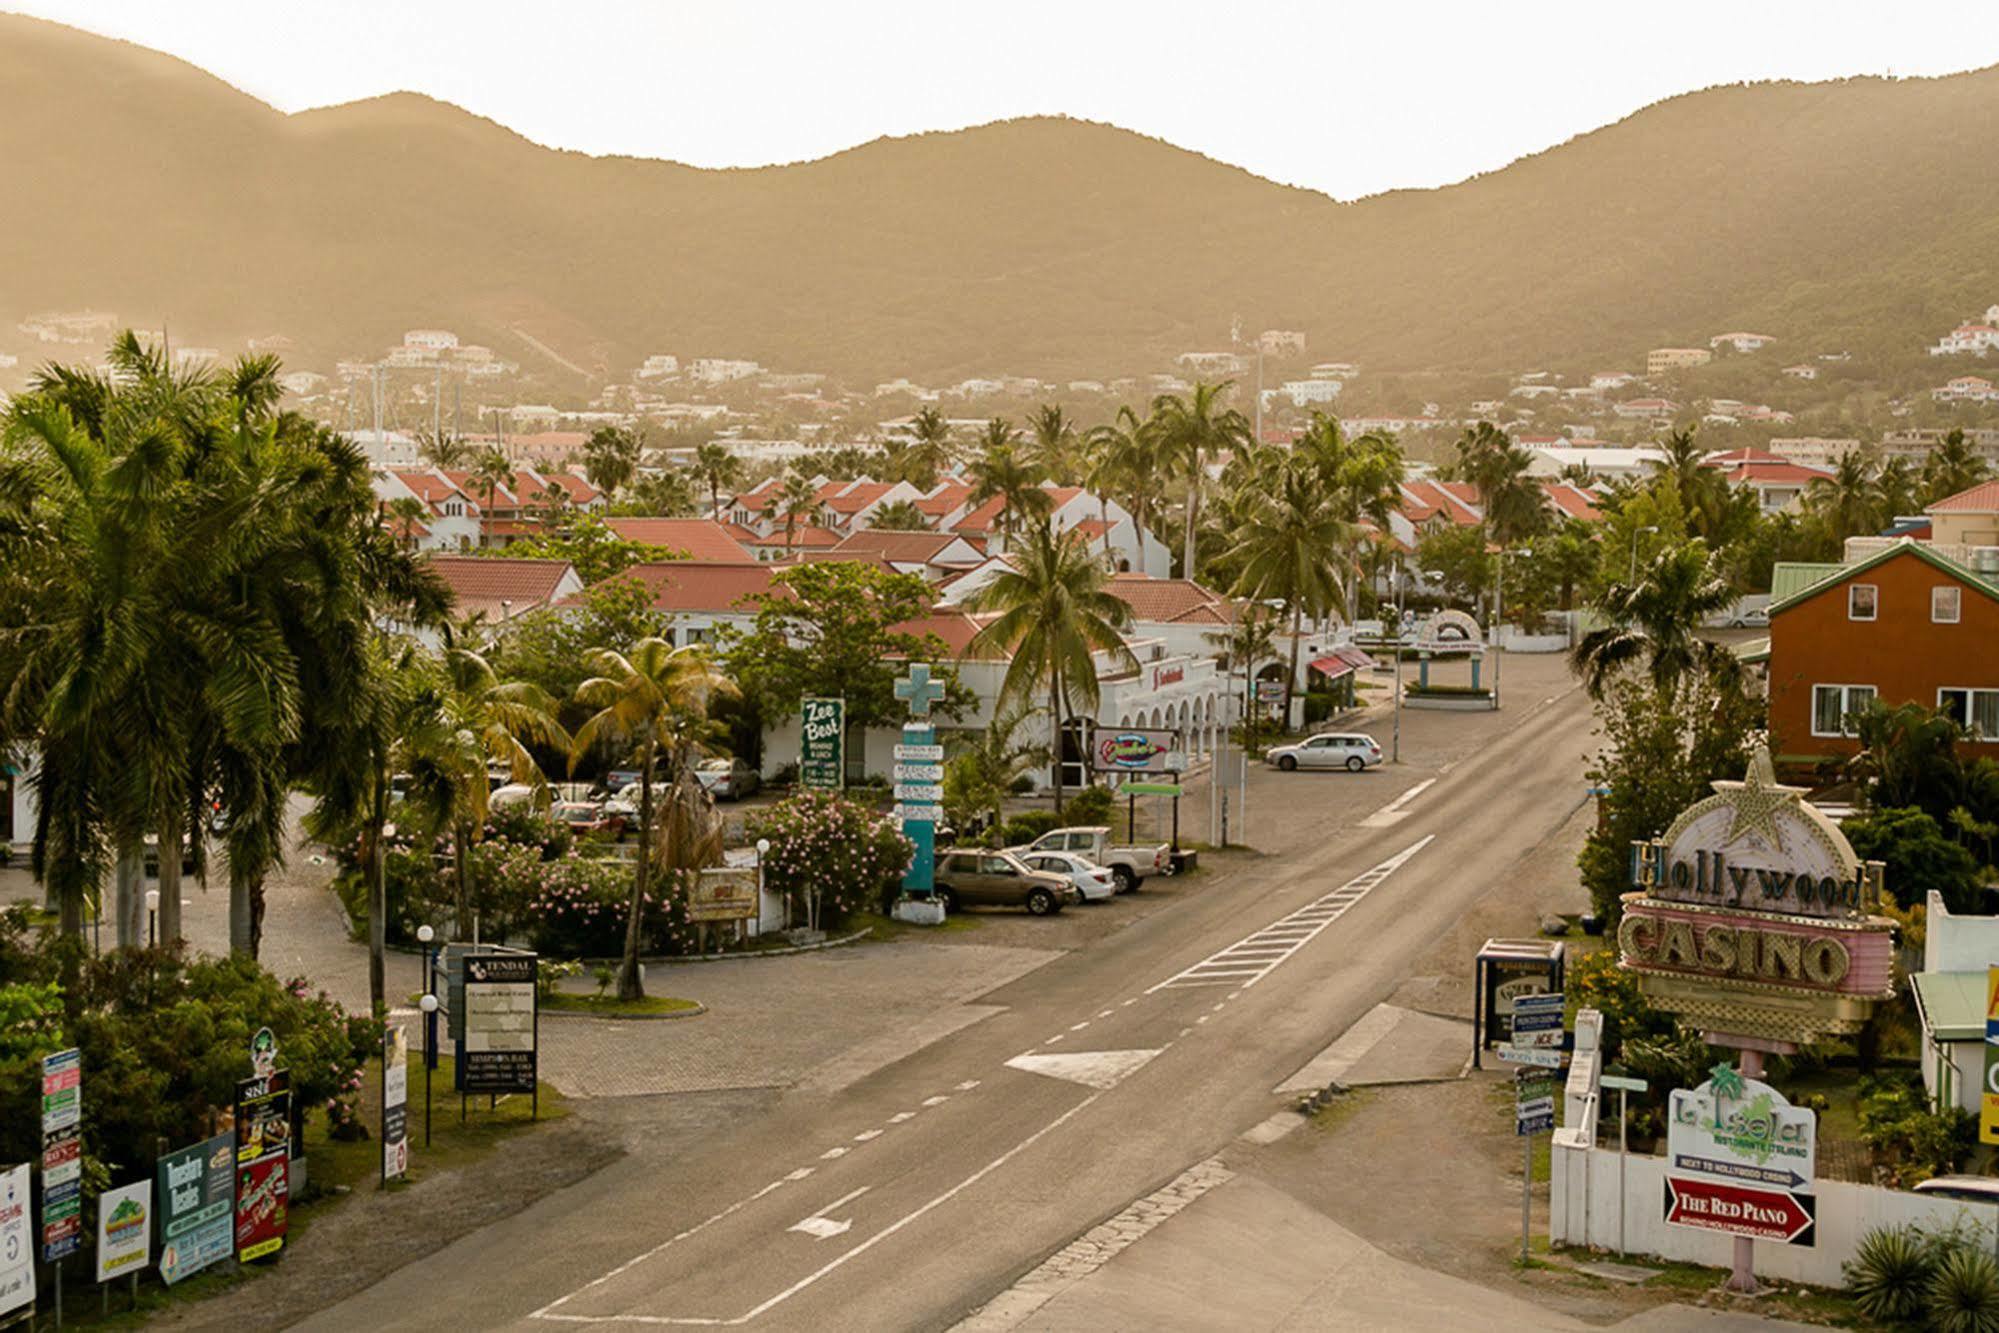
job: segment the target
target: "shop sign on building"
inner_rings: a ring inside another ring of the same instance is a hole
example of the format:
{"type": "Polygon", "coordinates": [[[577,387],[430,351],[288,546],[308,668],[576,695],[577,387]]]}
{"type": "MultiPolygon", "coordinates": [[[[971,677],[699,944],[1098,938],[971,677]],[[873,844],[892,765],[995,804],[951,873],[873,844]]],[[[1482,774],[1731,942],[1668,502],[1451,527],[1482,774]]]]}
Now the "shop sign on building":
{"type": "Polygon", "coordinates": [[[1636,975],[1649,1002],[1708,1032],[1768,1042],[1800,1044],[1859,1031],[1877,1002],[1893,996],[1893,922],[1872,912],[1882,887],[1879,863],[1861,863],[1836,823],[1801,799],[1802,790],[1776,785],[1767,751],[1758,749],[1742,782],[1714,782],[1716,794],[1683,811],[1660,840],[1632,844],[1631,883],[1618,933],[1621,962],[1636,975]]]}
{"type": "Polygon", "coordinates": [[[1173,753],[1177,737],[1175,731],[1164,729],[1099,728],[1093,751],[1093,768],[1099,772],[1169,772],[1168,756],[1173,753]]]}

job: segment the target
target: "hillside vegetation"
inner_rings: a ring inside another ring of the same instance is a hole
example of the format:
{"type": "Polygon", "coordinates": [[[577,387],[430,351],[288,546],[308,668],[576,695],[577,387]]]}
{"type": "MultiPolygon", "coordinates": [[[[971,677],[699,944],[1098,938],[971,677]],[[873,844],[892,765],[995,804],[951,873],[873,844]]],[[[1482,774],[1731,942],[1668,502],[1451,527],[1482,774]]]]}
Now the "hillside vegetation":
{"type": "Polygon", "coordinates": [[[454,107],[407,93],[288,117],[176,59],[47,23],[0,15],[0,156],[17,188],[0,257],[0,329],[36,309],[94,306],[211,343],[282,330],[299,342],[298,362],[372,352],[412,325],[443,325],[523,362],[537,357],[518,329],[601,374],[621,374],[650,350],[742,358],[863,378],[901,372],[936,382],[979,372],[1096,376],[1154,368],[1179,350],[1225,346],[1230,322],[1306,330],[1315,354],[1413,370],[1628,365],[1645,347],[1744,326],[1780,336],[1783,352],[1912,350],[1999,292],[1999,69],[1938,79],[1724,87],[1674,99],[1544,153],[1453,187],[1339,203],[1110,126],[1045,117],[868,144],[817,162],[733,172],[551,151],[454,107]]]}

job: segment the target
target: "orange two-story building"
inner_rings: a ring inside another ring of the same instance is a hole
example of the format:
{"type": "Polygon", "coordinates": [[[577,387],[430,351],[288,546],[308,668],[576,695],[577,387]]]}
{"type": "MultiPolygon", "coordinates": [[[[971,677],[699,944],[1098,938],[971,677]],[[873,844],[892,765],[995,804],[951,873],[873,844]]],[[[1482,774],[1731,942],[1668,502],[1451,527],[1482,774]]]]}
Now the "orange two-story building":
{"type": "Polygon", "coordinates": [[[1771,604],[1768,670],[1769,745],[1781,765],[1803,768],[1856,753],[1849,716],[1876,700],[1890,707],[1911,702],[1950,713],[1975,733],[1968,753],[1999,755],[1999,587],[1922,543],[1905,539],[1853,564],[1828,568],[1820,577],[1771,604]]]}

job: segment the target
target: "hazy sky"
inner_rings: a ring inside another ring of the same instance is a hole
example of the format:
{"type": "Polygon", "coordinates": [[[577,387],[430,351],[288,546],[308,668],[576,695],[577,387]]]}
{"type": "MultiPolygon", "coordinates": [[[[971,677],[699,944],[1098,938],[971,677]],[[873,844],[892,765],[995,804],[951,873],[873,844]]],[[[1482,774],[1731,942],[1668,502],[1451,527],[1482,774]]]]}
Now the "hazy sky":
{"type": "Polygon", "coordinates": [[[1940,74],[1999,62],[1999,4],[1880,0],[1472,3],[1381,0],[1259,4],[1011,0],[862,3],[642,0],[262,0],[0,0],[1,5],[173,52],[287,111],[410,88],[462,105],[542,143],[592,152],[657,156],[710,167],[815,158],[883,135],[952,128],[1028,113],[1065,113],[1137,129],[1270,177],[1348,198],[1398,187],[1438,185],[1502,165],[1674,94],[1719,83],[1778,78],[1823,79],[1861,73],[1940,74]]]}

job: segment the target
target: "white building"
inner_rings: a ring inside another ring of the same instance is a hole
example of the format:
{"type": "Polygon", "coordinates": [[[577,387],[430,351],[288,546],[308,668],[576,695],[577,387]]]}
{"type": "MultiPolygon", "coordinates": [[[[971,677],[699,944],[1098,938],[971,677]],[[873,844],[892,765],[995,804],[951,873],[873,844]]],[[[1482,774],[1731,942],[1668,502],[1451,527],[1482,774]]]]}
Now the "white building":
{"type": "Polygon", "coordinates": [[[86,310],[77,312],[50,312],[29,316],[17,325],[19,331],[42,342],[61,343],[104,343],[118,332],[119,321],[115,313],[86,310]]]}
{"type": "Polygon", "coordinates": [[[1002,394],[1007,387],[1002,379],[979,377],[973,377],[960,382],[944,392],[960,398],[990,397],[1002,394]]]}
{"type": "Polygon", "coordinates": [[[368,428],[344,432],[360,448],[374,469],[412,468],[422,466],[416,438],[408,433],[384,429],[380,433],[368,428]]]}
{"type": "Polygon", "coordinates": [[[1280,330],[1265,330],[1259,336],[1259,348],[1267,356],[1302,356],[1306,350],[1307,339],[1303,332],[1280,330]]]}
{"type": "Polygon", "coordinates": [[[327,377],[310,371],[299,370],[284,373],[279,376],[278,382],[288,393],[302,397],[314,394],[327,385],[327,377]]]}
{"type": "Polygon", "coordinates": [[[1855,438],[1788,437],[1771,439],[1767,445],[1769,452],[1788,461],[1812,468],[1832,468],[1844,455],[1861,450],[1861,442],[1855,438]]]}
{"type": "Polygon", "coordinates": [[[1736,331],[1716,335],[1709,340],[1709,346],[1716,349],[1726,344],[1739,353],[1748,353],[1757,351],[1776,340],[1771,336],[1757,333],[1736,331]]]}
{"type": "Polygon", "coordinates": [[[636,377],[642,379],[660,378],[677,375],[679,371],[679,357],[669,354],[654,354],[646,358],[636,373],[636,377]]]}
{"type": "Polygon", "coordinates": [[[459,344],[458,336],[450,331],[438,329],[414,329],[404,332],[402,345],[406,348],[421,349],[435,354],[455,349],[459,344]]]}
{"type": "Polygon", "coordinates": [[[1313,365],[1310,370],[1310,377],[1316,379],[1332,379],[1345,380],[1355,378],[1360,371],[1355,363],[1333,362],[1325,362],[1313,365]]]}
{"type": "Polygon", "coordinates": [[[1995,390],[1993,381],[1980,377],[1967,375],[1954,377],[1945,384],[1931,391],[1934,399],[1941,402],[1986,402],[1999,401],[1999,390],[1995,390]]]}
{"type": "Polygon", "coordinates": [[[1187,351],[1175,356],[1175,365],[1199,375],[1229,375],[1239,373],[1247,368],[1247,359],[1239,354],[1225,351],[1187,351]]]}
{"type": "Polygon", "coordinates": [[[1933,891],[1927,896],[1922,970],[1910,978],[1924,1039],[1919,1043],[1922,1075],[1926,1090],[1942,1105],[1955,1105],[1977,1114],[1983,1087],[1988,968],[1999,958],[1999,917],[1955,915],[1946,910],[1941,895],[1933,891]]]}
{"type": "Polygon", "coordinates": [[[1597,372],[1592,375],[1590,385],[1594,390],[1615,390],[1631,383],[1637,378],[1633,374],[1619,371],[1615,372],[1597,372]]]}
{"type": "Polygon", "coordinates": [[[1781,373],[1788,377],[1806,381],[1812,381],[1817,379],[1819,372],[1817,366],[1807,363],[1802,363],[1782,368],[1781,373]]]}
{"type": "Polygon", "coordinates": [[[199,369],[219,364],[223,358],[219,349],[213,347],[193,346],[174,346],[172,350],[172,359],[176,368],[182,370],[199,369]]]}
{"type": "Polygon", "coordinates": [[[690,363],[688,373],[695,382],[714,384],[736,381],[754,377],[763,371],[758,361],[714,358],[697,358],[690,363]]]}
{"type": "Polygon", "coordinates": [[[1663,462],[1665,456],[1659,448],[1647,446],[1628,447],[1528,444],[1531,459],[1527,471],[1530,476],[1547,478],[1558,477],[1566,468],[1582,466],[1592,477],[1641,479],[1651,475],[1654,463],[1663,462]]]}
{"type": "Polygon", "coordinates": [[[1334,402],[1340,395],[1344,386],[1341,381],[1333,379],[1308,379],[1283,382],[1277,390],[1265,390],[1264,397],[1266,407],[1279,396],[1288,397],[1293,405],[1300,408],[1313,404],[1326,404],[1334,402]]]}

